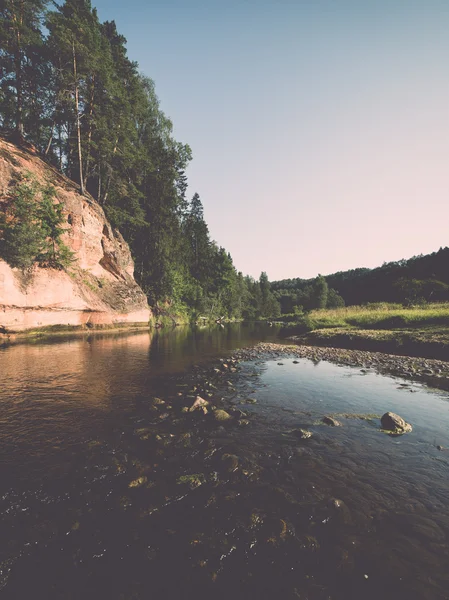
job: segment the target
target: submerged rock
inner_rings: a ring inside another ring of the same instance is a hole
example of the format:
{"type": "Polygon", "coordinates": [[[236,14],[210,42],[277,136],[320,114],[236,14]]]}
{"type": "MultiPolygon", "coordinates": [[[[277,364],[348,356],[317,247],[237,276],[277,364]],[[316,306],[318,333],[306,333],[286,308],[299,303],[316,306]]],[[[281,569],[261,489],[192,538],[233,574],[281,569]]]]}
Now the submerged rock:
{"type": "Polygon", "coordinates": [[[193,474],[180,476],[177,480],[177,484],[181,485],[186,483],[192,490],[200,486],[206,482],[205,474],[199,473],[197,474],[193,474]]]}
{"type": "Polygon", "coordinates": [[[224,464],[227,471],[232,472],[236,471],[238,469],[239,465],[239,458],[235,455],[227,453],[222,456],[222,460],[224,464]]]}
{"type": "Polygon", "coordinates": [[[216,409],[213,413],[214,419],[217,421],[226,421],[232,418],[230,414],[225,411],[221,409],[216,409]]]}
{"type": "Polygon", "coordinates": [[[247,398],[245,401],[246,404],[255,404],[257,403],[257,399],[253,398],[247,398]]]}
{"type": "Polygon", "coordinates": [[[324,416],[322,420],[322,423],[333,427],[337,426],[341,426],[341,423],[337,420],[332,417],[328,416],[324,416]]]}
{"type": "Polygon", "coordinates": [[[308,439],[312,437],[312,432],[299,428],[300,429],[295,429],[290,432],[301,439],[308,439]]]}
{"type": "Polygon", "coordinates": [[[135,488],[140,487],[146,483],[147,481],[147,477],[143,476],[130,482],[128,485],[129,488],[135,488]]]}
{"type": "Polygon", "coordinates": [[[403,418],[396,414],[391,412],[386,412],[381,418],[381,424],[383,429],[389,432],[400,434],[413,431],[411,424],[407,423],[403,418]]]}

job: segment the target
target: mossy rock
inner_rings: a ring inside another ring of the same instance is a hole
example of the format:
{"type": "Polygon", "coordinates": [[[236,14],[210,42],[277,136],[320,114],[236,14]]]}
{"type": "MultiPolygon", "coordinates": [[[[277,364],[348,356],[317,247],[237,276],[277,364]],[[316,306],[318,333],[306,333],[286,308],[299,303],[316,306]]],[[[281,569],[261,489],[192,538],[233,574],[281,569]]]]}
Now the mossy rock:
{"type": "Polygon", "coordinates": [[[191,488],[189,489],[194,489],[207,482],[204,474],[200,473],[199,474],[183,475],[178,478],[177,483],[187,485],[191,488]]]}
{"type": "Polygon", "coordinates": [[[140,487],[146,483],[147,481],[147,477],[143,476],[144,477],[140,477],[130,482],[128,486],[130,488],[136,488],[140,487]]]}
{"type": "Polygon", "coordinates": [[[223,422],[232,419],[231,415],[224,410],[220,409],[218,409],[213,412],[213,416],[216,421],[223,422]]]}
{"type": "Polygon", "coordinates": [[[292,434],[301,439],[308,439],[312,437],[312,432],[305,430],[301,428],[299,428],[291,431],[292,434]]]}

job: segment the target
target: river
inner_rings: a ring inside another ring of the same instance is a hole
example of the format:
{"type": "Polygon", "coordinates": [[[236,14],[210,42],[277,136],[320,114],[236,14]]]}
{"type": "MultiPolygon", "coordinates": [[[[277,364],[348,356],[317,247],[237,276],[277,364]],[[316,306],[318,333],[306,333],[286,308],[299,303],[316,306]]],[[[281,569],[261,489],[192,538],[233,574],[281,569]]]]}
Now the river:
{"type": "Polygon", "coordinates": [[[365,369],[284,356],[261,356],[235,364],[227,360],[233,351],[264,341],[276,341],[277,329],[262,325],[229,326],[116,335],[95,335],[43,343],[28,343],[0,348],[0,598],[24,598],[120,600],[202,598],[337,600],[391,598],[412,600],[449,598],[449,451],[449,393],[365,369]],[[413,432],[396,438],[380,432],[378,416],[389,410],[398,413],[413,425],[413,432]],[[198,393],[233,415],[229,422],[218,423],[208,414],[184,412],[198,393]],[[342,426],[330,427],[321,422],[323,415],[336,415],[342,426]],[[311,438],[299,439],[298,428],[311,432],[311,438]]]}

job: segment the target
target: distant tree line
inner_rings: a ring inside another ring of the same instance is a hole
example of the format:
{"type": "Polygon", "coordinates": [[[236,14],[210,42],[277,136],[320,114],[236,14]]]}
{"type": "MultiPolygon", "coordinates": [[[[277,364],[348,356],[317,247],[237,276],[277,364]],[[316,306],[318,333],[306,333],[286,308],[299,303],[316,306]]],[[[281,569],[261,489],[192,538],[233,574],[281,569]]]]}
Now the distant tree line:
{"type": "MultiPolygon", "coordinates": [[[[3,133],[32,144],[45,159],[78,184],[81,194],[90,194],[102,205],[112,225],[119,228],[131,246],[136,266],[136,277],[153,306],[168,306],[189,311],[194,315],[253,318],[279,315],[279,304],[272,294],[266,273],[256,281],[237,272],[228,253],[211,240],[198,193],[188,200],[186,168],[192,157],[190,146],[174,140],[172,123],[161,110],[153,81],[139,72],[138,64],[127,57],[126,40],[118,31],[114,21],[101,22],[89,0],[66,0],[59,6],[47,0],[0,0],[0,127],[3,133]]],[[[14,234],[0,226],[2,257],[14,264],[19,264],[5,238],[14,234]]],[[[36,218],[26,219],[18,207],[14,215],[16,242],[21,226],[33,229],[36,218]]],[[[20,255],[32,255],[35,247],[25,250],[18,245],[20,255]]]]}
{"type": "MultiPolygon", "coordinates": [[[[342,302],[348,305],[358,305],[373,302],[392,302],[410,305],[426,302],[449,301],[449,247],[444,247],[431,254],[415,256],[407,260],[385,263],[380,267],[373,269],[361,268],[334,273],[323,278],[328,287],[327,307],[339,306],[342,302]]],[[[290,312],[296,304],[306,308],[319,308],[318,295],[313,292],[319,279],[311,280],[297,278],[272,282],[272,289],[281,304],[282,312],[290,312]]]]}
{"type": "Polygon", "coordinates": [[[286,315],[291,315],[300,314],[314,309],[335,308],[345,306],[345,302],[335,289],[329,287],[325,277],[320,275],[312,280],[291,279],[272,283],[271,287],[273,291],[273,295],[280,304],[281,314],[286,315]]]}

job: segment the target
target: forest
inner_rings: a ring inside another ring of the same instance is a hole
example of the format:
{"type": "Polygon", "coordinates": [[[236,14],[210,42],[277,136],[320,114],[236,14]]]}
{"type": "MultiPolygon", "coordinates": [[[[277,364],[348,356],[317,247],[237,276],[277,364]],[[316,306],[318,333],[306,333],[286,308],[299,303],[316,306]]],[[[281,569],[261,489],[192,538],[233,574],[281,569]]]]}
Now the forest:
{"type": "MultiPolygon", "coordinates": [[[[114,21],[101,23],[89,0],[67,0],[60,5],[44,0],[0,0],[0,132],[17,143],[31,144],[44,159],[76,183],[81,194],[91,196],[103,207],[111,224],[119,229],[131,247],[136,267],[136,278],[154,309],[168,308],[174,313],[195,319],[201,315],[211,318],[251,319],[279,315],[279,304],[271,293],[267,275],[263,272],[257,281],[236,271],[230,254],[211,239],[199,194],[188,197],[186,169],[192,158],[191,147],[174,139],[172,123],[160,107],[153,80],[141,73],[138,64],[128,58],[125,38],[119,32],[114,21]]],[[[28,266],[34,262],[48,264],[48,252],[39,241],[35,225],[37,216],[30,217],[32,184],[24,182],[18,189],[12,212],[0,225],[0,256],[15,266],[28,266]],[[16,227],[8,230],[7,223],[15,223],[16,227]]],[[[63,268],[64,262],[53,257],[51,265],[63,268]]],[[[48,230],[49,214],[40,224],[48,230]]]]}
{"type": "Polygon", "coordinates": [[[432,302],[447,302],[449,298],[449,247],[444,247],[433,253],[387,263],[375,269],[361,268],[340,272],[311,280],[296,278],[272,282],[271,287],[276,298],[281,304],[282,313],[291,313],[320,308],[338,308],[344,306],[362,305],[370,303],[388,302],[411,306],[432,302]],[[321,291],[317,294],[318,287],[321,291]]]}

